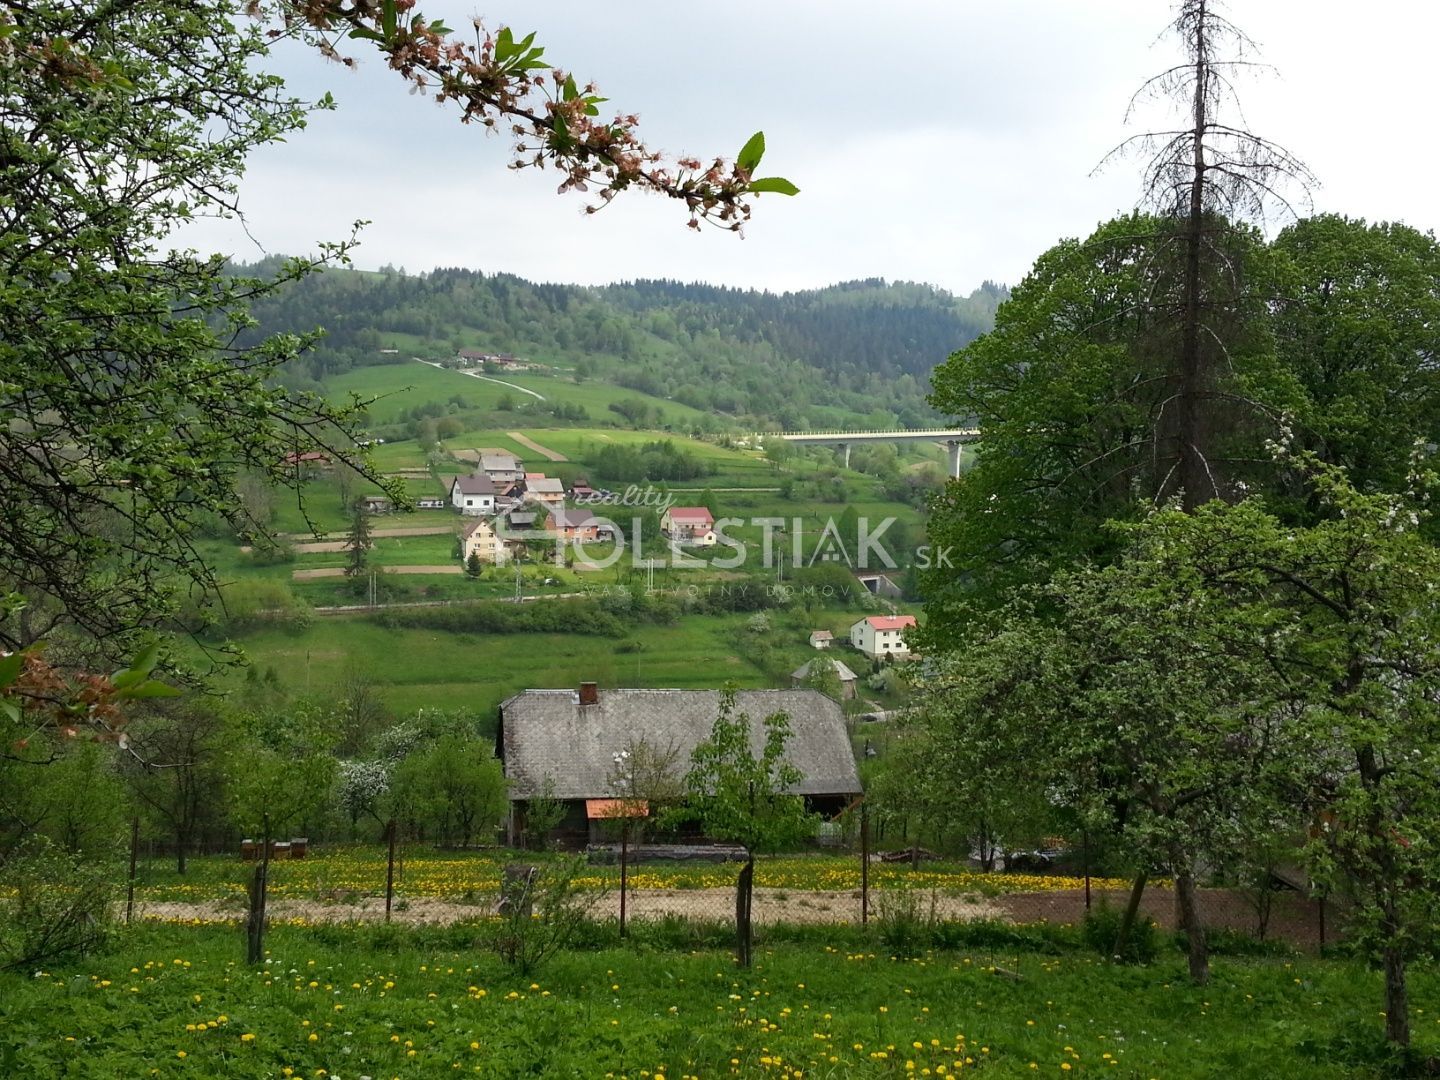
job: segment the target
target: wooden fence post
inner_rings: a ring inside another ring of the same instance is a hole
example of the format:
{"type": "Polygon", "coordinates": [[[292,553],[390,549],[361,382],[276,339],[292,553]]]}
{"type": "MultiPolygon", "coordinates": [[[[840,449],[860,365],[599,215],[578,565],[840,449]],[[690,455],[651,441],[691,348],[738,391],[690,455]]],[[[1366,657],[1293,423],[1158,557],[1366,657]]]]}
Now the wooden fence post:
{"type": "Polygon", "coordinates": [[[861,924],[863,929],[868,926],[869,895],[869,836],[868,805],[862,800],[860,808],[861,812],[860,838],[861,844],[861,924]]]}
{"type": "Polygon", "coordinates": [[[125,919],[127,926],[132,922],[137,869],[137,864],[139,837],[139,817],[135,816],[132,821],[127,890],[126,913],[125,919]]]}
{"type": "Polygon", "coordinates": [[[396,842],[396,820],[392,817],[387,826],[387,835],[388,847],[386,889],[385,898],[385,920],[388,924],[391,920],[394,886],[396,842]]]}
{"type": "Polygon", "coordinates": [[[627,917],[628,865],[628,833],[629,829],[628,820],[624,820],[621,827],[620,850],[620,897],[619,920],[619,934],[623,938],[627,935],[627,917]]]}

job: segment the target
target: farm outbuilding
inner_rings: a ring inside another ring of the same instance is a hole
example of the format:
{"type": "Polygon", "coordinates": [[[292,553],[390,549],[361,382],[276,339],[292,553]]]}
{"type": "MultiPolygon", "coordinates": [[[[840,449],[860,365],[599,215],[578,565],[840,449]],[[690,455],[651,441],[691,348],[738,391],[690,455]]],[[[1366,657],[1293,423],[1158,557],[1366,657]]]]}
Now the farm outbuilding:
{"type": "MultiPolygon", "coordinates": [[[[798,688],[804,686],[819,665],[831,664],[838,681],[842,700],[851,700],[857,697],[857,674],[839,659],[817,658],[806,663],[791,673],[792,687],[798,688]]],[[[820,670],[824,670],[823,665],[820,670]]]]}
{"type": "MultiPolygon", "coordinates": [[[[641,740],[660,751],[673,748],[678,773],[683,776],[694,748],[710,735],[722,701],[719,690],[643,689],[600,690],[594,683],[582,683],[578,689],[527,689],[501,703],[497,747],[510,787],[511,808],[507,828],[512,843],[520,839],[528,801],[546,794],[565,803],[566,814],[555,835],[563,843],[576,847],[593,840],[600,821],[587,815],[586,801],[613,799],[626,794],[610,790],[615,758],[641,740]]],[[[786,756],[804,777],[793,793],[804,796],[810,809],[828,816],[841,812],[862,791],[842,710],[836,701],[813,689],[735,691],[735,712],[750,717],[752,745],[757,754],[763,745],[763,719],[781,711],[789,717],[791,733],[786,756]]]]}

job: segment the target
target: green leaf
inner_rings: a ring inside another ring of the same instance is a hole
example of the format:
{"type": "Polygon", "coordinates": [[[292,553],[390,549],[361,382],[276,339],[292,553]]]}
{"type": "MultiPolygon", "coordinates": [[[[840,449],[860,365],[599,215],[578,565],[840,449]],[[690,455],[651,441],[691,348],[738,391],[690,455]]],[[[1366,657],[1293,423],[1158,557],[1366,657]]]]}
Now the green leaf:
{"type": "Polygon", "coordinates": [[[769,177],[752,180],[748,185],[747,190],[753,193],[775,193],[790,196],[798,194],[800,189],[787,179],[776,177],[769,177]]]}
{"type": "Polygon", "coordinates": [[[23,669],[25,653],[16,651],[0,659],[0,688],[10,685],[16,680],[23,669]]]}
{"type": "Polygon", "coordinates": [[[11,722],[19,722],[21,718],[20,708],[16,702],[6,699],[0,698],[0,715],[2,715],[11,722]]]}
{"type": "Polygon", "coordinates": [[[765,152],[765,142],[763,130],[754,134],[746,143],[737,156],[736,163],[739,168],[751,173],[759,164],[765,152]]]}
{"type": "Polygon", "coordinates": [[[383,0],[382,7],[382,26],[385,39],[389,40],[395,36],[398,22],[398,16],[396,6],[396,0],[383,0]]]}
{"type": "Polygon", "coordinates": [[[361,39],[382,42],[385,40],[383,35],[375,31],[358,27],[351,30],[347,36],[352,39],[361,39]]]}
{"type": "Polygon", "coordinates": [[[518,52],[513,40],[513,35],[509,27],[502,27],[496,36],[494,50],[494,56],[497,63],[503,64],[518,52]]]}
{"type": "Polygon", "coordinates": [[[116,689],[123,690],[132,688],[143,682],[154,668],[158,659],[159,645],[158,639],[143,646],[127,668],[119,670],[112,675],[111,682],[116,689]]]}

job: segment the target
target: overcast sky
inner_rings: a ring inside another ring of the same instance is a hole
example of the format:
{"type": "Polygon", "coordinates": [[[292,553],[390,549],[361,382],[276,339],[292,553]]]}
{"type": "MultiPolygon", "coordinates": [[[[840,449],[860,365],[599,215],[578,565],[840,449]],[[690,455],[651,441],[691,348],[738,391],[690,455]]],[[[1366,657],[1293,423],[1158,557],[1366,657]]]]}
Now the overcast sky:
{"type": "MultiPolygon", "coordinates": [[[[183,233],[184,242],[249,261],[267,252],[293,254],[345,235],[355,218],[370,219],[354,262],[362,268],[460,266],[548,281],[594,283],[655,276],[784,291],[863,277],[929,282],[964,294],[987,278],[1014,284],[1048,246],[1135,205],[1140,164],[1122,161],[1091,175],[1103,155],[1131,131],[1123,122],[1132,91],[1181,55],[1165,28],[1173,6],[1161,0],[781,0],[706,5],[654,0],[525,0],[478,7],[460,0],[421,0],[419,10],[463,28],[474,15],[536,35],[550,61],[597,85],[619,110],[639,112],[648,144],[676,153],[733,156],[752,131],[764,129],[770,149],[761,172],[786,175],[803,189],[798,198],[761,197],[744,240],[713,230],[693,233],[681,206],[639,193],[623,196],[598,216],[582,216],[583,196],[557,196],[555,173],[507,170],[508,142],[459,124],[454,111],[416,95],[355,42],[360,71],[346,70],[294,45],[277,51],[271,66],[302,97],[331,91],[339,104],[288,142],[254,153],[241,190],[252,240],[233,224],[204,222],[183,233]]],[[[1227,10],[1279,72],[1243,83],[1246,123],[1304,158],[1323,184],[1313,193],[1316,210],[1440,227],[1433,49],[1440,36],[1440,5],[1430,0],[1232,0],[1227,10]]]]}

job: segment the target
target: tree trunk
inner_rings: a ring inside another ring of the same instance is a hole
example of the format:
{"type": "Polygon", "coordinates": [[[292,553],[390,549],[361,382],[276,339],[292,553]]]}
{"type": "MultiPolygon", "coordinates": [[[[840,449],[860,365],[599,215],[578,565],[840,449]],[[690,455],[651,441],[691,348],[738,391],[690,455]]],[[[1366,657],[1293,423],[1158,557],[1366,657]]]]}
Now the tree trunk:
{"type": "Polygon", "coordinates": [[[754,862],[753,855],[747,854],[747,859],[740,872],[737,883],[736,905],[737,959],[740,966],[747,969],[751,966],[752,952],[752,939],[751,908],[753,893],[753,880],[754,862]]]}
{"type": "Polygon", "coordinates": [[[1193,871],[1187,867],[1176,874],[1176,896],[1188,943],[1189,974],[1196,985],[1206,985],[1209,976],[1208,945],[1205,929],[1201,920],[1196,902],[1196,891],[1193,871]]]}
{"type": "Polygon", "coordinates": [[[1123,955],[1124,947],[1135,924],[1146,883],[1146,873],[1142,870],[1137,875],[1132,887],[1131,893],[1118,930],[1111,957],[1117,959],[1123,955]]]}
{"type": "Polygon", "coordinates": [[[249,908],[247,920],[247,963],[254,965],[261,963],[263,958],[263,942],[267,880],[268,858],[256,865],[249,888],[249,908]]]}
{"type": "Polygon", "coordinates": [[[1206,181],[1205,138],[1207,127],[1206,98],[1209,69],[1205,11],[1202,2],[1195,30],[1195,85],[1193,103],[1193,156],[1188,207],[1184,224],[1184,246],[1185,250],[1179,382],[1177,437],[1178,472],[1184,510],[1194,510],[1217,493],[1210,474],[1208,433],[1204,431],[1204,395],[1206,379],[1200,344],[1202,315],[1201,258],[1204,223],[1204,194],[1206,181]]]}
{"type": "Polygon", "coordinates": [[[271,846],[270,825],[267,814],[263,819],[263,831],[261,860],[255,869],[249,891],[249,909],[247,921],[247,962],[253,965],[261,963],[263,958],[263,939],[265,927],[265,913],[268,883],[268,865],[270,860],[271,846]]]}
{"type": "Polygon", "coordinates": [[[1399,1046],[1408,1047],[1410,1043],[1410,1025],[1408,1013],[1408,998],[1405,957],[1400,949],[1392,945],[1385,948],[1383,955],[1383,965],[1385,984],[1386,1021],[1385,1028],[1387,1040],[1399,1046]]]}
{"type": "Polygon", "coordinates": [[[181,876],[185,876],[187,872],[187,836],[185,830],[177,829],[175,833],[176,847],[176,865],[177,873],[181,876]]]}

